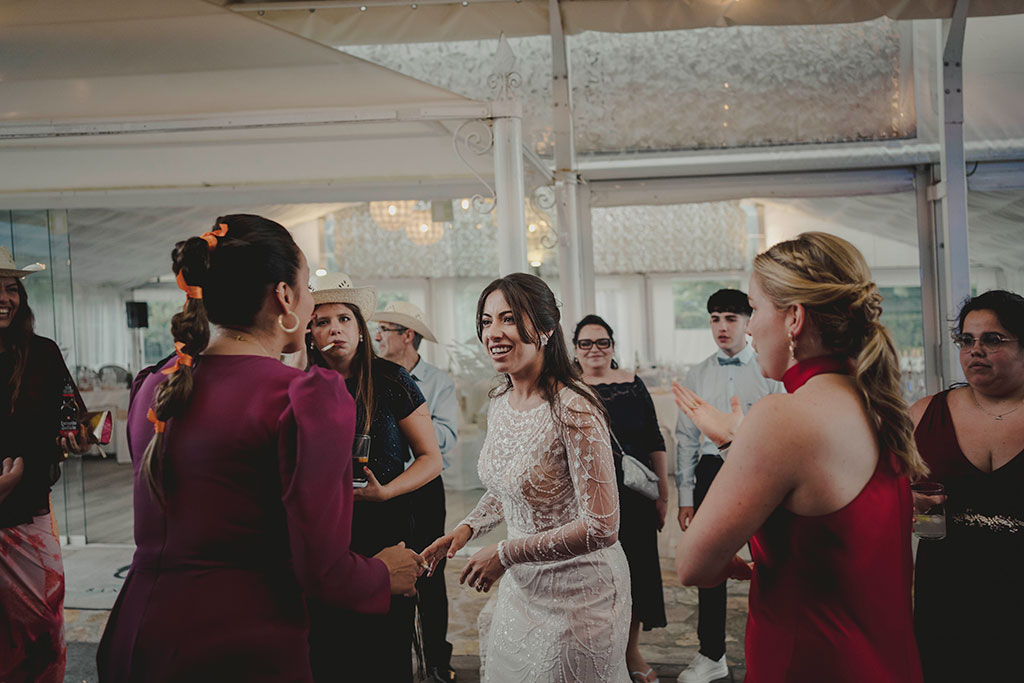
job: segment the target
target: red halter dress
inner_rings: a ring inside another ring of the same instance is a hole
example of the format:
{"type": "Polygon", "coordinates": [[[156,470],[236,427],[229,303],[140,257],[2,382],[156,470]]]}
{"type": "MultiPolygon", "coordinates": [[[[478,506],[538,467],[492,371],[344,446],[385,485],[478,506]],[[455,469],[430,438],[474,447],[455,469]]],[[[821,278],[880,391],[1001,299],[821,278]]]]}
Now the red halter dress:
{"type": "MultiPolygon", "coordinates": [[[[781,507],[776,509],[750,542],[755,567],[750,591],[746,643],[747,683],[866,683],[918,683],[923,679],[913,629],[911,598],[912,572],[911,542],[912,506],[908,480],[899,473],[895,458],[882,455],[870,480],[851,502],[833,513],[811,517],[797,515],[781,507]]],[[[782,379],[790,394],[819,373],[850,372],[848,359],[823,357],[803,361],[788,370],[782,379]]]]}

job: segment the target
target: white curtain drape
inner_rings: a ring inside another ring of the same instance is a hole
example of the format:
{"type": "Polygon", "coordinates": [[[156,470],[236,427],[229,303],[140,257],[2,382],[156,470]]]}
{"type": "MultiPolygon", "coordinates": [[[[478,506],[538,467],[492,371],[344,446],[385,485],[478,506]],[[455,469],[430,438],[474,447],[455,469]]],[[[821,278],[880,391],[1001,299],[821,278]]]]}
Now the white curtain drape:
{"type": "Polygon", "coordinates": [[[95,370],[104,365],[113,364],[127,368],[131,365],[132,357],[131,332],[127,326],[124,302],[125,297],[122,291],[114,288],[75,284],[74,299],[78,364],[95,370]]]}

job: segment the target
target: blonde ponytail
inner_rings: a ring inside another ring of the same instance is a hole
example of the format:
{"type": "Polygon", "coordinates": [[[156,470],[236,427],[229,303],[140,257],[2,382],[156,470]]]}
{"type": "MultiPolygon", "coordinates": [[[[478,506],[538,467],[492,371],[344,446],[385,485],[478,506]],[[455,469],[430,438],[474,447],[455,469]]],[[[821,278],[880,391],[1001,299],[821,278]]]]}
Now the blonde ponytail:
{"type": "Polygon", "coordinates": [[[907,406],[902,396],[898,358],[891,336],[880,320],[882,299],[861,253],[847,241],[826,233],[809,232],[789,241],[779,243],[754,259],[754,270],[764,291],[777,307],[782,308],[797,304],[803,305],[808,317],[821,335],[823,345],[832,352],[850,357],[855,363],[854,379],[877,429],[880,448],[900,459],[904,473],[913,478],[926,475],[929,470],[917,450],[907,406]]]}

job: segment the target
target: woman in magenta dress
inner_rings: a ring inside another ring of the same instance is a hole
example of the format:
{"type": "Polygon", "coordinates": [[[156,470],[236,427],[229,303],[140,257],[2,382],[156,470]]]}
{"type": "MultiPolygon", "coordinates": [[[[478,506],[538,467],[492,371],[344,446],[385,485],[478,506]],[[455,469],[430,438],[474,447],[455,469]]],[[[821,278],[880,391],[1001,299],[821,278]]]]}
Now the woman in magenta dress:
{"type": "Polygon", "coordinates": [[[106,628],[97,657],[102,681],[310,681],[305,596],[367,612],[386,612],[392,592],[411,591],[421,558],[402,548],[384,549],[375,560],[351,553],[351,450],[355,417],[353,401],[339,376],[315,369],[307,374],[279,363],[279,354],[303,348],[305,327],[313,308],[305,259],[284,227],[257,216],[233,215],[218,219],[218,229],[176,245],[173,268],[189,299],[171,324],[179,356],[143,381],[129,413],[129,438],[135,472],[135,557],[106,628]],[[211,341],[208,321],[218,327],[211,341]]]}
{"type": "Polygon", "coordinates": [[[682,583],[689,585],[714,585],[728,578],[752,578],[746,637],[747,682],[916,683],[922,680],[911,613],[911,503],[908,478],[928,471],[915,448],[910,420],[901,394],[896,353],[889,334],[880,321],[881,299],[862,255],[845,240],[822,233],[805,233],[756,257],[749,292],[754,311],[749,328],[764,375],[784,382],[789,395],[766,396],[743,418],[737,402],[730,416],[715,410],[686,388],[675,387],[677,405],[729,455],[677,550],[676,565],[682,583]],[[752,568],[735,555],[749,539],[753,558],[752,568]]]}

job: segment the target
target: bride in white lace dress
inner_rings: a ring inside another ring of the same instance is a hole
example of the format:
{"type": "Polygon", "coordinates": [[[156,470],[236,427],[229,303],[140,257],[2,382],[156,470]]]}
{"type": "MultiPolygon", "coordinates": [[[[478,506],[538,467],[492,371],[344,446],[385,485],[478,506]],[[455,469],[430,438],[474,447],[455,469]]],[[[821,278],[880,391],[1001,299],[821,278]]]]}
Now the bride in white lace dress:
{"type": "Polygon", "coordinates": [[[549,287],[532,275],[514,274],[493,282],[483,292],[478,307],[477,328],[495,367],[508,381],[495,392],[488,414],[488,431],[479,462],[479,473],[488,490],[473,511],[453,532],[438,540],[422,553],[432,565],[505,520],[509,538],[474,554],[459,580],[485,592],[503,575],[486,647],[485,683],[629,681],[625,658],[631,607],[628,565],[618,540],[618,496],[605,410],[573,371],[558,320],[559,312],[549,287]]]}

